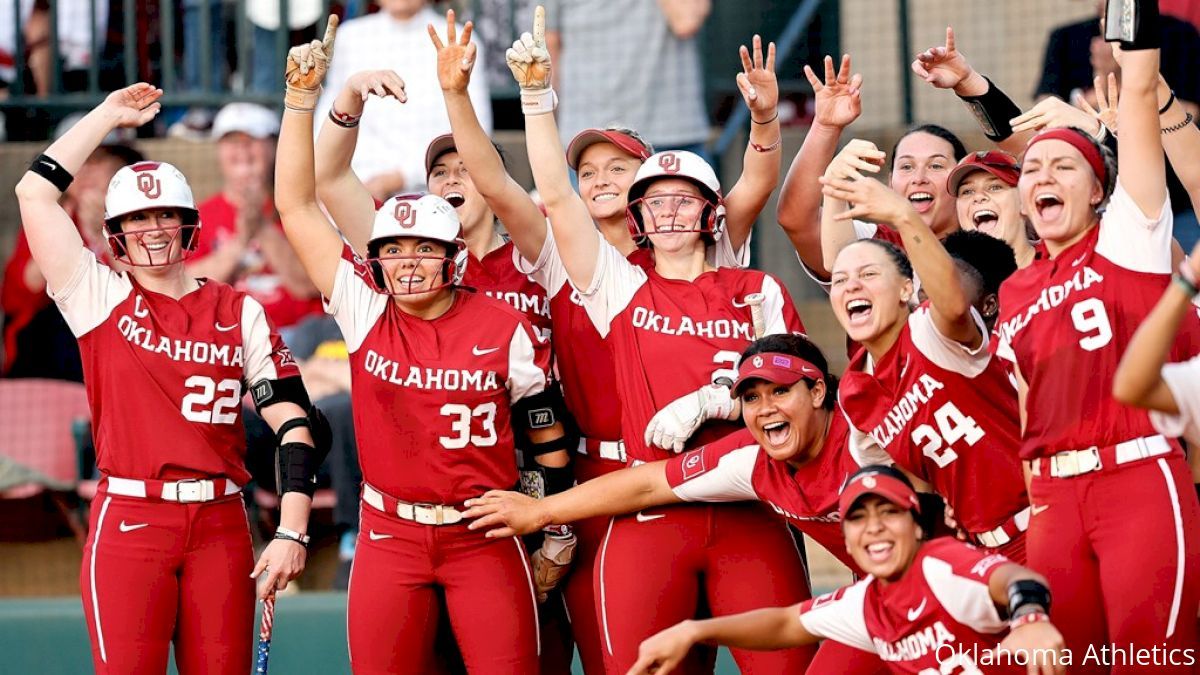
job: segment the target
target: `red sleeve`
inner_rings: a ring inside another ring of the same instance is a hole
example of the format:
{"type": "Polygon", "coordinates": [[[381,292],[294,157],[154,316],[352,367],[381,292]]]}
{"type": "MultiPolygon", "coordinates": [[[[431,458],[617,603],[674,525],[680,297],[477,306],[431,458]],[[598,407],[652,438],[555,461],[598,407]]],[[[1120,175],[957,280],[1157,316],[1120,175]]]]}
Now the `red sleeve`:
{"type": "Polygon", "coordinates": [[[5,314],[20,316],[24,314],[32,315],[50,303],[44,287],[37,291],[29,289],[26,285],[24,279],[25,270],[32,261],[32,256],[24,233],[21,229],[18,234],[12,254],[4,270],[3,285],[0,295],[0,306],[5,314]]]}
{"type": "Polygon", "coordinates": [[[874,239],[888,242],[893,244],[898,247],[901,251],[905,250],[902,238],[898,231],[889,224],[877,223],[876,231],[872,237],[874,239]]]}
{"type": "Polygon", "coordinates": [[[674,489],[717,468],[722,458],[736,450],[749,445],[755,445],[755,441],[748,431],[740,430],[693,450],[672,457],[666,461],[665,474],[670,487],[674,489]]]}
{"type": "Polygon", "coordinates": [[[1012,561],[1002,555],[988,549],[978,548],[950,537],[941,537],[926,543],[927,555],[935,557],[949,564],[953,573],[959,577],[976,580],[986,584],[996,569],[1012,561]]]}

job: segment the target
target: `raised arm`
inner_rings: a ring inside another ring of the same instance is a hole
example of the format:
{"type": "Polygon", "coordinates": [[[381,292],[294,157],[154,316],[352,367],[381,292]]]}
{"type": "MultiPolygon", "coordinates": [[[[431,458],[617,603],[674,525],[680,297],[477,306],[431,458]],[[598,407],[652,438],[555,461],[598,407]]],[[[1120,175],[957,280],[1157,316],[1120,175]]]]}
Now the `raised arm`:
{"type": "Polygon", "coordinates": [[[403,80],[392,70],[375,70],[356,73],[347,79],[346,84],[333,101],[329,119],[323,121],[316,147],[315,173],[319,198],[333,220],[356,252],[365,256],[375,211],[375,198],[350,167],[357,143],[358,126],[368,96],[392,97],[403,103],[407,100],[403,80]]]}
{"type": "Polygon", "coordinates": [[[1159,216],[1167,196],[1165,166],[1158,110],[1160,106],[1158,95],[1160,53],[1157,44],[1159,37],[1157,0],[1140,0],[1138,4],[1140,20],[1133,43],[1122,43],[1120,90],[1120,99],[1117,109],[1118,129],[1118,174],[1120,182],[1144,215],[1151,218],[1159,216]]]}
{"type": "Polygon", "coordinates": [[[660,8],[672,33],[681,40],[689,39],[699,32],[711,10],[711,0],[658,0],[660,8]]]}
{"type": "MultiPolygon", "coordinates": [[[[1200,130],[1182,102],[1177,99],[1172,100],[1171,90],[1167,82],[1160,77],[1158,92],[1159,101],[1165,99],[1171,103],[1160,116],[1160,123],[1163,130],[1161,141],[1172,168],[1187,191],[1193,207],[1200,207],[1200,130]]],[[[1110,101],[1110,105],[1116,105],[1116,101],[1110,101]]]]}
{"type": "Polygon", "coordinates": [[[521,89],[522,109],[525,115],[527,149],[535,183],[548,214],[557,247],[570,280],[577,288],[588,288],[592,282],[599,253],[599,238],[585,204],[571,186],[564,152],[553,115],[556,98],[550,83],[551,64],[545,42],[545,9],[540,5],[535,9],[534,32],[523,34],[506,53],[506,59],[521,89]]]}
{"type": "Polygon", "coordinates": [[[839,71],[835,76],[832,57],[826,56],[824,62],[824,82],[818,79],[810,67],[805,66],[804,72],[814,90],[816,115],[803,143],[788,172],[780,192],[777,213],[778,223],[790,239],[802,262],[817,276],[824,279],[829,277],[828,265],[832,265],[832,259],[823,256],[820,220],[822,197],[818,179],[834,159],[843,129],[861,115],[861,74],[850,75],[850,55],[843,55],[839,71]]]}
{"type": "Polygon", "coordinates": [[[934,324],[941,334],[971,348],[975,348],[982,344],[983,335],[971,312],[971,301],[963,287],[955,263],[937,238],[908,201],[875,179],[852,180],[822,178],[826,196],[852,203],[852,208],[837,215],[836,218],[847,221],[857,218],[874,222],[888,222],[895,226],[903,240],[905,250],[929,300],[934,324]]]}
{"type": "Polygon", "coordinates": [[[775,71],[775,44],[770,42],[764,62],[761,37],[757,34],[753,38],[753,60],[748,49],[744,45],[739,49],[744,72],[738,74],[736,79],[738,87],[750,112],[751,126],[748,142],[743,161],[743,172],[726,197],[726,228],[733,251],[739,250],[748,238],[755,221],[779,183],[782,155],[782,139],[778,117],[778,87],[775,71]]]}
{"type": "Polygon", "coordinates": [[[476,44],[469,42],[474,25],[467,21],[461,37],[456,39],[455,13],[452,9],[447,11],[447,44],[443,44],[432,24],[428,27],[429,35],[438,54],[438,75],[458,153],[465,165],[473,183],[492,211],[501,221],[520,254],[527,260],[538,260],[546,237],[546,219],[525,190],[507,173],[503,161],[480,122],[468,93],[468,86],[477,54],[476,44]]]}
{"type": "Polygon", "coordinates": [[[343,245],[341,238],[328,221],[317,203],[312,134],[313,124],[312,116],[333,49],[334,38],[338,21],[336,15],[330,15],[324,41],[318,41],[292,48],[288,55],[286,78],[287,90],[277,154],[275,200],[287,237],[316,288],[326,297],[331,296],[343,245]]]}
{"type": "Polygon", "coordinates": [[[50,146],[18,183],[15,190],[25,233],[31,254],[50,290],[60,291],[70,279],[78,263],[84,243],[71,219],[59,203],[65,189],[106,135],[116,128],[141,126],[155,117],[161,108],[158,100],[164,92],[146,83],[138,83],[109,94],[104,101],[50,146]]]}
{"type": "MultiPolygon", "coordinates": [[[[823,204],[820,214],[820,239],[823,269],[831,267],[841,249],[858,238],[851,219],[841,217],[848,207],[847,202],[832,195],[823,189],[823,204]]],[[[886,155],[871,142],[859,139],[852,139],[826,168],[824,175],[818,178],[817,185],[820,186],[831,180],[866,180],[861,172],[878,173],[886,155]]]]}

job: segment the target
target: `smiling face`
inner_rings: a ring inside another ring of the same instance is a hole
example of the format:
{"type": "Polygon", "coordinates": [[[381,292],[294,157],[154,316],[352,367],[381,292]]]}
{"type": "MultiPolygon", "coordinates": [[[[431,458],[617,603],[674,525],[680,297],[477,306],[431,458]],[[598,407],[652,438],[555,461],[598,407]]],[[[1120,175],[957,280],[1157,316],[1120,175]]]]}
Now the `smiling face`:
{"type": "Polygon", "coordinates": [[[699,229],[702,225],[701,220],[707,201],[698,187],[690,181],[677,178],[660,178],[651,183],[637,206],[641,214],[644,230],[655,250],[665,252],[692,251],[697,245],[704,246],[699,229]]]}
{"type": "Polygon", "coordinates": [[[926,224],[940,237],[958,229],[954,201],[947,192],[947,179],[955,164],[954,147],[946,140],[925,132],[913,132],[906,136],[897,144],[890,181],[893,190],[907,198],[926,224]]]}
{"type": "Polygon", "coordinates": [[[491,228],[494,216],[481,194],[476,190],[465,165],[456,151],[449,151],[439,156],[432,165],[427,180],[427,188],[430,193],[441,197],[454,207],[465,233],[469,234],[481,227],[491,228]]]}
{"type": "Polygon", "coordinates": [[[598,221],[624,217],[627,206],[628,193],[641,162],[609,142],[591,144],[581,152],[578,168],[579,191],[593,220],[598,221]]]}
{"type": "Polygon", "coordinates": [[[960,184],[956,202],[958,222],[963,230],[976,230],[1003,241],[1016,248],[1021,240],[1025,239],[1025,220],[1021,213],[1020,197],[1017,189],[983,169],[967,175],[960,184]]]}
{"type": "Polygon", "coordinates": [[[141,210],[128,214],[121,218],[119,225],[121,233],[118,240],[124,242],[122,248],[130,263],[135,266],[154,267],[175,264],[182,260],[183,216],[179,209],[169,208],[141,210]]]}
{"type": "Polygon", "coordinates": [[[812,443],[813,439],[824,434],[828,413],[823,407],[826,391],[824,381],[800,380],[790,385],[761,380],[746,385],[741,394],[743,420],[755,439],[773,460],[782,461],[803,459],[801,455],[812,443]]]}
{"type": "Polygon", "coordinates": [[[831,275],[830,301],[836,317],[851,339],[868,346],[881,341],[893,340],[908,315],[907,302],[912,295],[913,283],[901,275],[890,255],[879,246],[867,240],[847,245],[836,258],[831,275]]]}
{"type": "Polygon", "coordinates": [[[1080,151],[1065,141],[1056,138],[1037,142],[1030,146],[1023,159],[1021,177],[1018,185],[1021,207],[1032,223],[1038,235],[1046,244],[1052,255],[1080,240],[1097,220],[1095,210],[1103,198],[1103,187],[1080,151]]]}
{"type": "Polygon", "coordinates": [[[903,508],[875,494],[866,494],[847,512],[843,522],[843,530],[848,553],[863,571],[879,579],[891,582],[899,579],[912,563],[920,544],[921,530],[915,519],[912,511],[903,508]]]}
{"type": "Polygon", "coordinates": [[[444,271],[448,249],[442,242],[408,237],[398,237],[383,242],[378,249],[378,264],[382,267],[384,280],[397,303],[403,307],[409,305],[423,305],[441,293],[447,293],[451,291],[447,284],[444,271]]]}

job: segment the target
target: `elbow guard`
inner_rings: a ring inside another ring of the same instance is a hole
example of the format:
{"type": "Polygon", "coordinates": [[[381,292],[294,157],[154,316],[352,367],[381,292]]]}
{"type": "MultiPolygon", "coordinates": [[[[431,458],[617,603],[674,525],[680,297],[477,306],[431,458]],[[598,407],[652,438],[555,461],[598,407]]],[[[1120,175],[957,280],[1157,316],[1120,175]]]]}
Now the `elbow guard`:
{"type": "Polygon", "coordinates": [[[557,383],[551,383],[540,393],[526,397],[512,404],[511,423],[517,447],[528,448],[533,456],[544,454],[560,449],[572,449],[569,439],[563,439],[561,446],[559,441],[552,441],[531,445],[525,441],[531,431],[551,428],[558,423],[562,423],[565,430],[573,425],[567,424],[569,417],[561,391],[557,383]]]}
{"type": "Polygon", "coordinates": [[[532,498],[539,499],[571,489],[575,484],[572,467],[568,465],[563,467],[548,467],[540,466],[535,469],[521,471],[519,491],[532,498]]]}
{"type": "Polygon", "coordinates": [[[327,419],[316,406],[309,408],[308,416],[301,418],[294,418],[282,424],[277,432],[276,473],[276,481],[277,491],[280,496],[288,492],[301,492],[311,497],[315,492],[317,471],[330,451],[332,444],[332,431],[327,419]],[[308,427],[314,442],[313,446],[300,442],[283,442],[283,438],[288,432],[297,427],[308,427]]]}

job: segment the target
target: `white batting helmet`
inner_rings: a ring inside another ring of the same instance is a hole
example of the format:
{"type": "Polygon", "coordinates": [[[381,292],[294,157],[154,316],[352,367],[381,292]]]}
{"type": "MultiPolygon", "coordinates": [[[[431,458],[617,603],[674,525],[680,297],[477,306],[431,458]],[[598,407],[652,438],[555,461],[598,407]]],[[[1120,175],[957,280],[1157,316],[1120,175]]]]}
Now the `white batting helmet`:
{"type": "MultiPolygon", "coordinates": [[[[445,244],[446,251],[443,282],[429,291],[443,286],[460,284],[464,275],[469,257],[460,221],[453,207],[442,197],[425,193],[415,193],[395,196],[387,200],[376,213],[368,246],[368,258],[377,284],[381,290],[389,291],[396,296],[415,292],[410,290],[396,291],[390,288],[383,273],[379,252],[384,242],[397,238],[412,238],[436,241],[445,244]]],[[[383,259],[415,259],[422,256],[387,256],[383,259]]]]}
{"type": "Polygon", "coordinates": [[[696,185],[707,202],[694,231],[709,234],[714,242],[721,237],[725,218],[725,208],[719,180],[711,166],[697,154],[687,151],[661,151],[649,157],[638,170],[628,192],[627,219],[631,234],[639,245],[646,245],[647,241],[640,207],[651,184],[657,180],[667,178],[683,179],[696,185]]]}
{"type": "MultiPolygon", "coordinates": [[[[120,168],[111,180],[106,193],[104,218],[109,242],[115,256],[130,263],[120,225],[123,217],[136,212],[152,209],[175,209],[179,211],[183,225],[178,229],[182,240],[183,258],[195,248],[200,221],[191,189],[184,175],[174,166],[166,162],[144,161],[120,168]]],[[[150,266],[173,263],[169,260],[161,263],[150,262],[150,266]]],[[[173,229],[177,228],[160,228],[154,231],[173,229]]],[[[150,231],[138,233],[143,236],[150,231]]]]}

